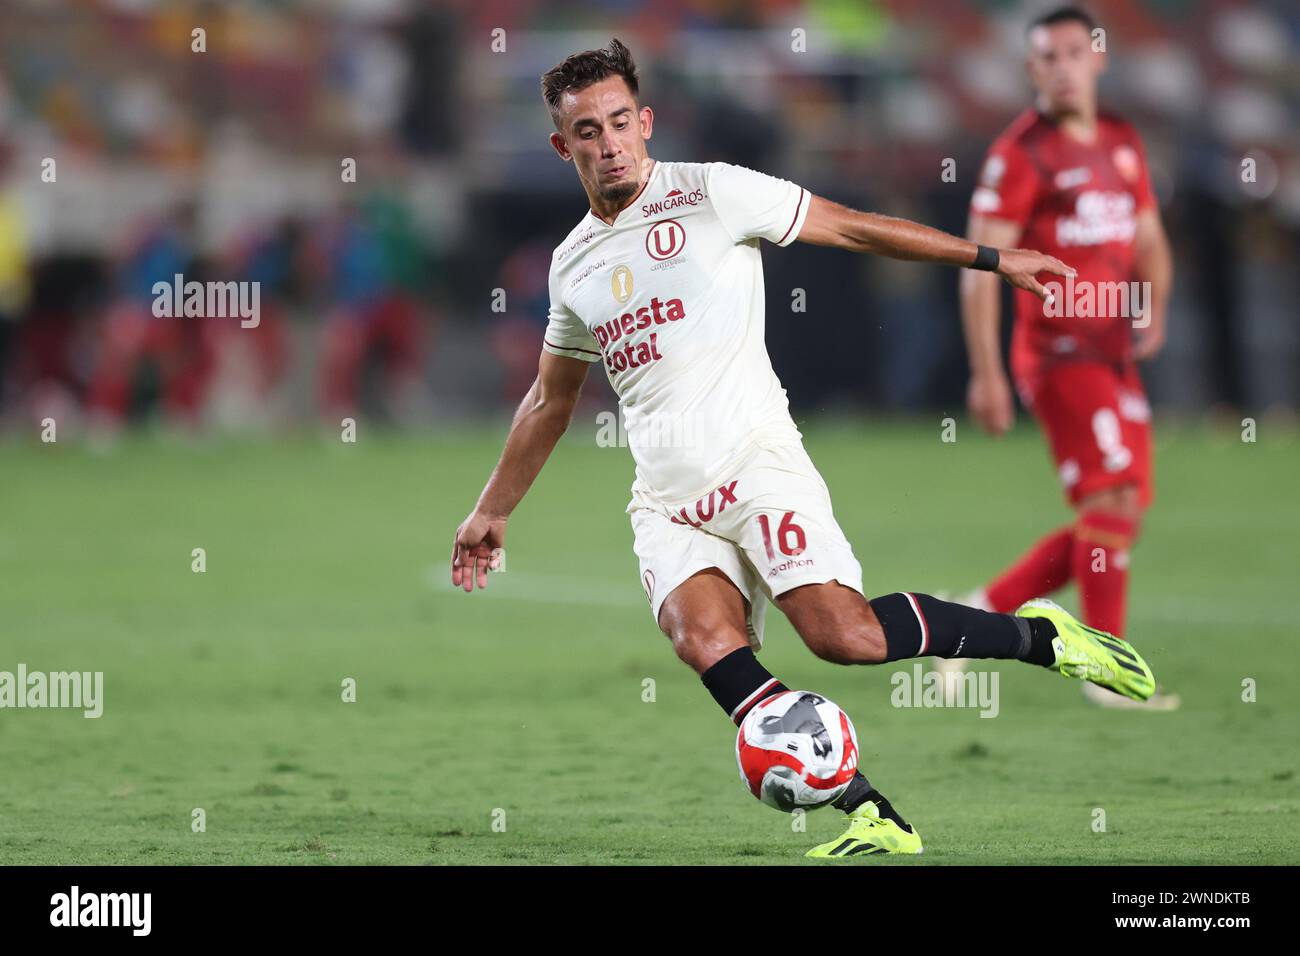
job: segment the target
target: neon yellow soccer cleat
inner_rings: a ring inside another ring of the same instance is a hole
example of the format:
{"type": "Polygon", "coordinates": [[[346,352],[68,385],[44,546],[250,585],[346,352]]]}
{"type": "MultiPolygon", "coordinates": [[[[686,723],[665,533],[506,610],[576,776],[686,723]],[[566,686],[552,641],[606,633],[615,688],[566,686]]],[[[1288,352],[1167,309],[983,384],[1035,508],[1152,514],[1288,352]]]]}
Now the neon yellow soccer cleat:
{"type": "Polygon", "coordinates": [[[885,853],[908,854],[921,854],[923,849],[919,834],[914,828],[910,833],[894,821],[880,817],[875,802],[867,801],[847,816],[850,822],[849,828],[838,838],[813,848],[806,853],[806,857],[824,859],[841,859],[858,855],[867,855],[885,853]]]}
{"type": "Polygon", "coordinates": [[[1020,617],[1041,617],[1051,621],[1058,633],[1052,642],[1056,658],[1050,669],[1066,676],[1088,681],[1137,701],[1144,701],[1151,697],[1156,687],[1151,668],[1129,643],[1106,632],[1087,627],[1054,602],[1044,599],[1036,599],[1025,603],[1014,613],[1020,617]]]}

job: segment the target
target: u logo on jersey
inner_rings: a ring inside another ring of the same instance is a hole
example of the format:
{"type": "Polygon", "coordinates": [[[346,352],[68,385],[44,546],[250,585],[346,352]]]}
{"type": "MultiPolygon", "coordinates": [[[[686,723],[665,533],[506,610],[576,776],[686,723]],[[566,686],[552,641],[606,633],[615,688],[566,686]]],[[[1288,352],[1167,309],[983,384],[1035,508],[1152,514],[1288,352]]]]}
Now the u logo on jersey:
{"type": "Polygon", "coordinates": [[[645,247],[648,255],[658,261],[668,260],[681,253],[686,243],[686,235],[684,227],[677,220],[670,219],[659,221],[650,227],[646,236],[645,247]]]}
{"type": "Polygon", "coordinates": [[[627,265],[620,265],[613,272],[611,276],[611,293],[620,304],[624,304],[631,298],[633,291],[633,273],[627,265]]]}

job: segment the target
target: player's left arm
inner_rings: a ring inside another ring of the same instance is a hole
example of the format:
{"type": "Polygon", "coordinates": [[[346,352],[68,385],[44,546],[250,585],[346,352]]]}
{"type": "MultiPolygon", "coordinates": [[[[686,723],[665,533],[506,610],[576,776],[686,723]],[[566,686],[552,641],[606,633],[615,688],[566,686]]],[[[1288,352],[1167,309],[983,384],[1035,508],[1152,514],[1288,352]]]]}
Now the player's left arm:
{"type": "MultiPolygon", "coordinates": [[[[965,268],[974,267],[979,247],[976,243],[909,220],[855,210],[814,195],[797,241],[912,261],[936,262],[965,268]]],[[[1047,299],[1049,292],[1035,277],[1044,272],[1062,276],[1074,275],[1074,270],[1056,258],[1031,250],[1007,248],[996,250],[998,259],[995,272],[1011,284],[1047,299]]]]}
{"type": "Polygon", "coordinates": [[[1167,305],[1171,292],[1173,276],[1173,262],[1169,242],[1157,208],[1152,206],[1138,212],[1135,239],[1135,254],[1134,271],[1138,282],[1149,283],[1145,313],[1135,324],[1134,358],[1141,361],[1150,358],[1159,352],[1165,342],[1167,305]]]}

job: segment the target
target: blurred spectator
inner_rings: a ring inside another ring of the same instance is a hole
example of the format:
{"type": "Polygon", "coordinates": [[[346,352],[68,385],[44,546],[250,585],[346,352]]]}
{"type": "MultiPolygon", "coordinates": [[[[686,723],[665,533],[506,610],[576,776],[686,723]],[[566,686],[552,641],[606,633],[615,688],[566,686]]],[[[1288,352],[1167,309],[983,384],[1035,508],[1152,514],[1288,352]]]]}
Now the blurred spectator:
{"type": "Polygon", "coordinates": [[[326,234],[322,258],[332,304],[325,318],[321,363],[322,413],[330,421],[357,414],[364,380],[374,379],[375,401],[371,410],[404,421],[420,407],[424,388],[422,376],[426,339],[418,296],[422,282],[422,256],[404,207],[376,194],[359,207],[348,203],[326,234]]]}
{"type": "Polygon", "coordinates": [[[192,425],[197,424],[204,392],[214,362],[213,321],[154,316],[155,282],[171,286],[178,275],[186,281],[205,281],[196,256],[195,234],[197,210],[193,203],[185,203],[160,222],[148,225],[125,249],[118,275],[118,290],[101,326],[96,365],[89,387],[87,403],[94,425],[110,431],[120,426],[131,412],[141,412],[155,394],[167,419],[192,425]]]}
{"type": "Polygon", "coordinates": [[[31,288],[27,226],[17,193],[8,181],[11,165],[11,154],[7,143],[0,139],[0,402],[4,401],[5,370],[10,360],[10,353],[17,336],[18,327],[27,307],[31,288]]]}
{"type": "Polygon", "coordinates": [[[504,372],[500,397],[502,405],[517,404],[527,392],[537,374],[539,357],[550,304],[548,284],[552,247],[543,241],[527,241],[508,255],[502,264],[499,277],[494,287],[505,291],[507,308],[503,313],[494,313],[490,339],[495,360],[504,372]]]}

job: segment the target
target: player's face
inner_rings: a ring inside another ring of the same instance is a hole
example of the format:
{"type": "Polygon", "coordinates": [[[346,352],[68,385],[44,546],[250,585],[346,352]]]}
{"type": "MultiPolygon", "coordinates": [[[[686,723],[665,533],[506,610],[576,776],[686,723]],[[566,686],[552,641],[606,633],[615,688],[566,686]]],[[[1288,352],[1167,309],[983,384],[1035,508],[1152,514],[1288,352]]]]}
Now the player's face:
{"type": "Polygon", "coordinates": [[[618,76],[607,78],[579,91],[564,94],[561,101],[561,128],[550,136],[552,145],[564,159],[573,161],[579,176],[590,195],[609,205],[617,205],[634,197],[640,188],[648,171],[647,141],[651,137],[653,114],[649,107],[639,108],[624,80],[618,76]]]}
{"type": "Polygon", "coordinates": [[[1038,93],[1042,106],[1051,114],[1073,113],[1092,108],[1095,101],[1097,78],[1104,67],[1104,54],[1093,51],[1091,34],[1082,23],[1067,22],[1048,26],[1037,27],[1030,32],[1027,65],[1030,78],[1038,93]]]}

